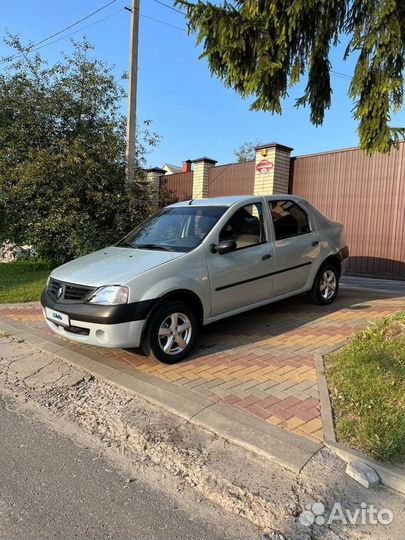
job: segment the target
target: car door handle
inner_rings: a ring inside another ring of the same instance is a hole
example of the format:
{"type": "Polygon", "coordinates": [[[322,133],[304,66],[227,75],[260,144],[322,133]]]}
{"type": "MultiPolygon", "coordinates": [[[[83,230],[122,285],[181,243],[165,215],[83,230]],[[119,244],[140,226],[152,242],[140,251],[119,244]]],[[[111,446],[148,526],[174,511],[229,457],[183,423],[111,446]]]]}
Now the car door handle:
{"type": "Polygon", "coordinates": [[[262,260],[266,260],[271,258],[273,256],[269,253],[266,254],[265,253],[262,257],[262,260]]]}
{"type": "Polygon", "coordinates": [[[318,240],[314,240],[316,241],[313,241],[311,245],[314,246],[315,246],[319,245],[319,241],[318,240]]]}

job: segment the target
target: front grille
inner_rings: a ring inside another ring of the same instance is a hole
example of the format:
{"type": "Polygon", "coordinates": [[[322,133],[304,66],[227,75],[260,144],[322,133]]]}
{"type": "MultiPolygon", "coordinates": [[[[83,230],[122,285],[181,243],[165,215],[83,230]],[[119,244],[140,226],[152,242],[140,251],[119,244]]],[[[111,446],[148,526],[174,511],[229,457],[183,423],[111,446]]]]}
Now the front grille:
{"type": "Polygon", "coordinates": [[[55,280],[51,278],[47,288],[48,293],[51,297],[60,301],[65,300],[75,301],[77,302],[84,301],[96,288],[86,286],[66,283],[55,280]],[[57,298],[57,293],[61,285],[63,288],[63,295],[59,298],[57,298]]]}
{"type": "Polygon", "coordinates": [[[77,285],[65,285],[64,299],[73,300],[82,300],[86,299],[90,292],[92,292],[94,289],[90,287],[81,286],[77,285]]]}
{"type": "Polygon", "coordinates": [[[48,294],[53,298],[56,298],[56,295],[58,290],[60,286],[60,283],[52,279],[50,279],[47,290],[48,294]]]}

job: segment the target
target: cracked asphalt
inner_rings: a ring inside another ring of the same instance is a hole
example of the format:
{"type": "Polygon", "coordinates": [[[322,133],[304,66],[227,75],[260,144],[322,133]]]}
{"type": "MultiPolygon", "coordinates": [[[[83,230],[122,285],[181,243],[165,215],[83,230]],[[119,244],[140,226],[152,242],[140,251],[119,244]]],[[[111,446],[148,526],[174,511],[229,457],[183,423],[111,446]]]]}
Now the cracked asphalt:
{"type": "Polygon", "coordinates": [[[244,521],[193,498],[187,500],[169,490],[162,491],[161,482],[153,483],[142,474],[128,482],[128,476],[108,462],[100,451],[61,435],[40,422],[35,417],[17,410],[12,400],[2,397],[0,401],[0,431],[2,435],[2,450],[0,456],[0,537],[5,539],[114,538],[156,538],[191,539],[254,538],[257,534],[256,529],[244,521]]]}

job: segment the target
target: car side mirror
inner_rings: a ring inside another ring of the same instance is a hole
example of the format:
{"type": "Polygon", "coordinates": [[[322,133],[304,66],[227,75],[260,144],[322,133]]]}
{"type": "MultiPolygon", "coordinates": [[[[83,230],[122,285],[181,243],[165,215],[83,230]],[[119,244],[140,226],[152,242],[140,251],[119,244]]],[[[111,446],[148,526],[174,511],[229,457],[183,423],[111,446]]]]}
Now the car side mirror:
{"type": "Polygon", "coordinates": [[[224,240],[219,243],[219,244],[216,245],[211,243],[210,250],[213,253],[225,254],[235,250],[237,248],[237,244],[235,240],[224,240]]]}

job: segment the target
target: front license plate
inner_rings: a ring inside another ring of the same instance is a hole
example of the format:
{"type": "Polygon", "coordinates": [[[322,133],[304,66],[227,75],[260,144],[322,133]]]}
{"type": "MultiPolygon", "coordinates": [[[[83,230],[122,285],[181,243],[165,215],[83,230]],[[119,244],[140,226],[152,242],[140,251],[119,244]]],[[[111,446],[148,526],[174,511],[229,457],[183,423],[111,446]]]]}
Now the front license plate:
{"type": "Polygon", "coordinates": [[[64,326],[70,326],[70,322],[69,317],[68,315],[52,309],[51,309],[47,307],[45,309],[46,313],[46,317],[53,322],[64,326]]]}

